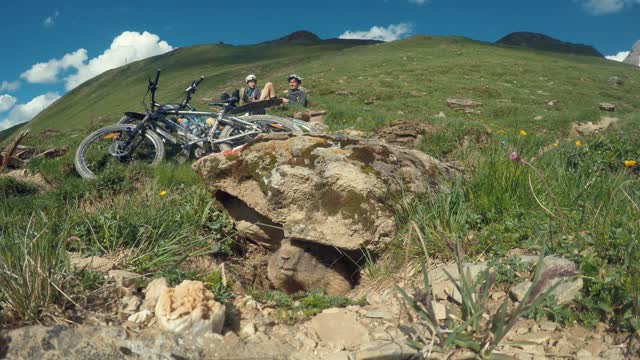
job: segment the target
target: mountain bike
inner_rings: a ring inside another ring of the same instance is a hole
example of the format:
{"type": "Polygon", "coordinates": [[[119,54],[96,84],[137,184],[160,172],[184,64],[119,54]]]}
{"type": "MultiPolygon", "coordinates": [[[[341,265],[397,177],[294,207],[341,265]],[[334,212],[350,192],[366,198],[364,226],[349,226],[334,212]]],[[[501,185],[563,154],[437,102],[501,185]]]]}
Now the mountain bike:
{"type": "Polygon", "coordinates": [[[177,161],[183,162],[190,158],[192,153],[197,158],[213,153],[232,149],[246,143],[261,133],[270,132],[287,132],[297,134],[318,131],[313,126],[298,120],[266,115],[232,116],[247,113],[258,107],[275,105],[282,100],[277,99],[237,106],[238,98],[237,94],[209,104],[220,109],[216,111],[196,111],[190,104],[191,98],[204,78],[192,82],[185,90],[186,95],[182,103],[170,104],[158,104],[155,98],[161,71],[157,70],[155,80],[149,79],[147,92],[143,100],[146,112],[126,112],[118,124],[105,127],[93,132],[82,141],[75,154],[74,163],[77,171],[83,178],[94,179],[101,174],[134,163],[157,165],[165,158],[167,144],[177,148],[177,161]],[[148,94],[151,94],[148,107],[145,101],[148,94]]]}

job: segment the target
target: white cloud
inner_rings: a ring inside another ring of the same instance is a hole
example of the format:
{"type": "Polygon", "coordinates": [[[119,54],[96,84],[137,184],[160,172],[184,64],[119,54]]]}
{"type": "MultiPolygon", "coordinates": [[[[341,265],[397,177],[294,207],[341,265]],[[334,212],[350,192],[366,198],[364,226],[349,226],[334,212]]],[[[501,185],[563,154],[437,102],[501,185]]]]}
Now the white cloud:
{"type": "Polygon", "coordinates": [[[585,10],[594,15],[605,15],[618,12],[622,10],[626,7],[630,7],[636,4],[640,4],[640,0],[574,0],[574,2],[579,3],[585,10]]]}
{"type": "Polygon", "coordinates": [[[627,58],[630,53],[630,51],[621,51],[623,52],[619,52],[615,55],[611,55],[605,56],[606,58],[610,60],[614,60],[620,62],[627,58]]]}
{"type": "Polygon", "coordinates": [[[409,33],[413,30],[411,24],[405,23],[401,23],[396,25],[390,25],[387,27],[374,26],[370,29],[366,31],[354,31],[348,30],[338,37],[342,39],[366,39],[386,41],[391,41],[396,40],[409,33]]]}
{"type": "Polygon", "coordinates": [[[11,95],[3,94],[4,95],[0,95],[0,113],[9,110],[16,103],[17,99],[11,95]]]}
{"type": "Polygon", "coordinates": [[[409,3],[420,5],[422,5],[428,2],[428,0],[409,0],[409,3]]]}
{"type": "Polygon", "coordinates": [[[52,83],[57,81],[60,73],[69,70],[74,72],[64,78],[66,90],[71,90],[85,81],[106,71],[126,64],[131,62],[166,53],[174,48],[165,41],[161,41],[157,35],[147,32],[142,33],[126,31],[113,39],[110,47],[97,57],[88,60],[87,50],[82,48],[65,55],[60,59],[52,59],[47,62],[35,64],[20,76],[31,83],[52,83]]]}
{"type": "Polygon", "coordinates": [[[87,51],[84,49],[78,49],[77,51],[65,55],[60,59],[52,59],[45,63],[38,63],[34,65],[28,70],[21,74],[21,77],[31,83],[52,83],[58,81],[57,76],[60,71],[66,70],[72,67],[77,68],[83,66],[83,62],[87,60],[87,51]]]}
{"type": "Polygon", "coordinates": [[[56,10],[52,15],[47,17],[43,22],[43,26],[46,28],[54,27],[56,18],[60,15],[60,12],[56,10]]]}
{"type": "Polygon", "coordinates": [[[165,41],[161,41],[159,36],[145,31],[142,33],[126,31],[121,34],[114,39],[110,47],[97,57],[90,60],[88,64],[77,67],[78,72],[67,77],[65,86],[67,90],[73,89],[85,81],[106,71],[126,64],[132,62],[171,51],[174,48],[165,41]]]}
{"type": "Polygon", "coordinates": [[[2,81],[2,83],[0,83],[0,91],[14,91],[20,88],[21,84],[20,81],[16,80],[17,81],[10,82],[6,81],[2,81]]]}
{"type": "Polygon", "coordinates": [[[37,96],[27,103],[15,106],[9,113],[8,117],[4,119],[0,119],[0,130],[3,130],[13,126],[30,120],[56,100],[60,98],[59,93],[49,92],[45,94],[37,96]]]}

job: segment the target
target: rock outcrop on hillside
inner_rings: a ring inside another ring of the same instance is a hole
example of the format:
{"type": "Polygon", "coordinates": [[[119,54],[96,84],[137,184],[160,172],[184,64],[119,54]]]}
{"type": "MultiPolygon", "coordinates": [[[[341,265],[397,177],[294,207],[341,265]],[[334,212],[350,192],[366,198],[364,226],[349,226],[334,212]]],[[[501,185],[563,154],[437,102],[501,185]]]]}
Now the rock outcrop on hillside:
{"type": "Polygon", "coordinates": [[[499,44],[524,47],[539,50],[564,53],[589,56],[604,57],[601,53],[596,50],[593,46],[566,42],[539,33],[523,32],[515,32],[505,36],[495,43],[499,44]]]}
{"type": "MultiPolygon", "coordinates": [[[[356,250],[365,247],[374,252],[392,239],[395,233],[395,220],[388,201],[390,196],[404,194],[408,196],[418,193],[439,191],[439,180],[451,174],[451,169],[440,161],[419,151],[357,138],[319,135],[294,136],[287,134],[262,134],[237,155],[213,155],[202,158],[193,165],[194,170],[214,189],[240,201],[260,215],[260,223],[272,223],[264,229],[282,227],[284,237],[304,240],[347,250],[356,250]]],[[[282,239],[274,239],[274,248],[282,239]]]]}
{"type": "Polygon", "coordinates": [[[634,65],[639,66],[640,66],[640,40],[638,40],[634,45],[631,50],[630,54],[623,60],[623,62],[634,65]]]}

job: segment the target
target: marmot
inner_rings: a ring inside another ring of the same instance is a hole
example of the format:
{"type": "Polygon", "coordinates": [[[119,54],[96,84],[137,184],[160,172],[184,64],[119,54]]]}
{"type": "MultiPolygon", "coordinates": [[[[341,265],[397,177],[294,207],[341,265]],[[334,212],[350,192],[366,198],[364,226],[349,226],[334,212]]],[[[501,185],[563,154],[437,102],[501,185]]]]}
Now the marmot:
{"type": "Polygon", "coordinates": [[[330,265],[326,265],[307,250],[301,242],[284,239],[281,243],[280,248],[273,254],[269,260],[267,270],[267,277],[276,289],[281,290],[287,293],[293,293],[302,290],[320,289],[325,290],[327,294],[332,296],[345,294],[353,288],[348,279],[346,267],[342,263],[335,261],[330,265]]]}

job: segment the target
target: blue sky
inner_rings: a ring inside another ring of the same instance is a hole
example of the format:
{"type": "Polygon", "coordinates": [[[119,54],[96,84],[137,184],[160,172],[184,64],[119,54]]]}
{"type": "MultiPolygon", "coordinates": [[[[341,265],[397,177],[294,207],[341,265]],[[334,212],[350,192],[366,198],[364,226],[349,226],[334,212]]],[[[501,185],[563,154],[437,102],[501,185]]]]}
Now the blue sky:
{"type": "Polygon", "coordinates": [[[25,0],[11,3],[4,2],[0,11],[0,29],[2,49],[0,72],[0,129],[28,120],[73,87],[105,70],[132,61],[184,46],[222,41],[232,44],[250,44],[272,39],[302,29],[311,31],[323,38],[343,36],[372,37],[389,40],[414,34],[461,35],[479,40],[492,42],[513,31],[540,32],[562,40],[593,45],[606,56],[629,50],[640,37],[640,0],[540,0],[536,1],[514,0],[341,0],[272,2],[250,1],[166,1],[114,0],[107,2],[25,0]]]}

